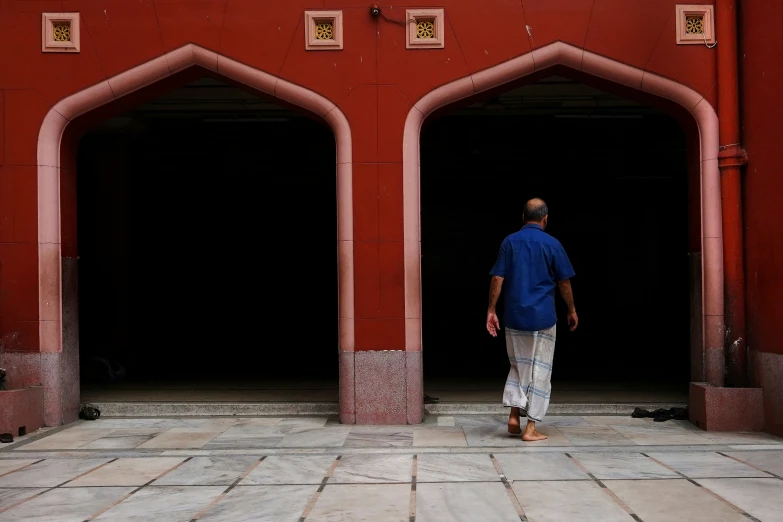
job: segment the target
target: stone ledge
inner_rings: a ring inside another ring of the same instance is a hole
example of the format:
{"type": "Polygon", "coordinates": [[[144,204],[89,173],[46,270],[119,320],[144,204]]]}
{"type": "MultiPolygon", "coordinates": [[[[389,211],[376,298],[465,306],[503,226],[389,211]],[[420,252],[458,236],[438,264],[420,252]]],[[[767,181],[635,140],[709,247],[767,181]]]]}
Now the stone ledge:
{"type": "Polygon", "coordinates": [[[759,432],[764,430],[763,390],[759,388],[738,388],[716,387],[704,382],[690,382],[689,404],[690,420],[696,426],[707,431],[759,432]]]}
{"type": "Polygon", "coordinates": [[[338,402],[310,403],[225,403],[147,402],[89,402],[101,411],[101,418],[108,417],[163,417],[196,416],[269,416],[282,415],[286,416],[303,415],[336,415],[340,412],[338,402]]]}
{"type": "MultiPolygon", "coordinates": [[[[547,413],[548,416],[555,415],[624,415],[629,416],[637,406],[651,411],[661,408],[668,409],[674,407],[685,407],[685,404],[677,403],[640,403],[636,404],[626,403],[550,403],[547,413]]],[[[509,409],[499,403],[447,403],[429,404],[424,405],[426,413],[437,415],[460,415],[483,414],[494,415],[503,414],[508,415],[509,409]]]]}
{"type": "Polygon", "coordinates": [[[10,433],[15,437],[19,436],[19,431],[23,426],[28,434],[44,426],[43,411],[43,387],[37,386],[28,388],[0,391],[0,433],[10,433]]]}

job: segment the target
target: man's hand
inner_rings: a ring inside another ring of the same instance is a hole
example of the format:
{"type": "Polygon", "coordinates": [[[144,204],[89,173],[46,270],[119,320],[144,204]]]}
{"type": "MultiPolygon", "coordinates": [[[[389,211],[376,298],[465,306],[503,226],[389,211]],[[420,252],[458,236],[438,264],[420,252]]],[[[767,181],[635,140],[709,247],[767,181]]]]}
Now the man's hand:
{"type": "Polygon", "coordinates": [[[568,312],[568,314],[567,319],[570,330],[571,331],[573,331],[577,328],[578,324],[578,318],[577,314],[575,310],[568,312]]]}
{"type": "Polygon", "coordinates": [[[490,335],[497,338],[497,334],[500,327],[497,315],[494,311],[488,311],[487,318],[486,327],[490,335]]]}

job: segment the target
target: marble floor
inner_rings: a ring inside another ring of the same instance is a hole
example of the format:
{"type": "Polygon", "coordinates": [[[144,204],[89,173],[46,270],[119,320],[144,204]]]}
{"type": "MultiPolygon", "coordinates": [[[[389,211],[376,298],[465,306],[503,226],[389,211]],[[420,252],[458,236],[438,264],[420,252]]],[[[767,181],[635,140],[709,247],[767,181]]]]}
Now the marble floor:
{"type": "Polygon", "coordinates": [[[42,430],[0,447],[0,521],[84,522],[89,520],[224,521],[398,521],[402,522],[447,521],[645,521],[783,521],[783,439],[760,433],[705,433],[683,421],[655,423],[647,419],[606,416],[549,416],[539,429],[550,437],[543,443],[527,443],[507,434],[502,416],[476,415],[472,416],[430,416],[419,426],[345,426],[328,417],[109,418],[42,430]]]}

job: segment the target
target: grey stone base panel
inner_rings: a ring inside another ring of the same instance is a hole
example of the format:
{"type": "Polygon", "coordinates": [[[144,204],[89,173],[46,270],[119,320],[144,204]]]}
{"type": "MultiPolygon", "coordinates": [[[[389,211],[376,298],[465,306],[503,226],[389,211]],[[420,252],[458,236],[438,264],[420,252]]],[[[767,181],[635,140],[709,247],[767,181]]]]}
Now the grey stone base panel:
{"type": "Polygon", "coordinates": [[[232,416],[330,416],[339,414],[339,404],[335,402],[313,403],[203,403],[133,402],[99,402],[93,403],[101,412],[101,418],[108,417],[150,417],[207,416],[211,417],[232,416]]]}
{"type": "MultiPolygon", "coordinates": [[[[189,416],[303,416],[321,415],[331,416],[339,414],[339,404],[335,402],[313,403],[225,403],[107,402],[93,404],[100,409],[102,417],[166,417],[189,416]]],[[[565,404],[551,403],[547,415],[630,415],[636,406],[651,410],[660,408],[685,407],[685,404],[660,403],[632,404],[565,404]]],[[[425,413],[435,415],[507,414],[509,410],[498,403],[442,403],[425,405],[425,413]]]]}
{"type": "MultiPolygon", "coordinates": [[[[630,415],[637,406],[651,411],[661,408],[668,409],[674,407],[686,407],[685,403],[649,403],[637,404],[615,403],[596,403],[590,404],[568,403],[550,403],[547,415],[630,415]]],[[[426,413],[434,415],[498,414],[508,414],[509,408],[505,407],[498,403],[441,403],[437,404],[425,404],[426,413]]]]}

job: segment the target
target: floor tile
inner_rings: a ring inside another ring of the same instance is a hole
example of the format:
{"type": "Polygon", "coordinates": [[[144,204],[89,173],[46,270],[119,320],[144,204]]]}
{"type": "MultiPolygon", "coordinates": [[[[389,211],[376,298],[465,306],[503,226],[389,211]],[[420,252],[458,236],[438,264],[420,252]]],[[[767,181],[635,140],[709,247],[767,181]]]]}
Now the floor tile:
{"type": "Polygon", "coordinates": [[[441,522],[445,521],[464,522],[518,522],[520,519],[502,483],[430,483],[417,486],[416,499],[416,522],[441,522]]]}
{"type": "Polygon", "coordinates": [[[639,453],[572,453],[573,457],[578,461],[591,473],[599,479],[641,479],[664,478],[679,478],[678,474],[660,465],[639,453]]]}
{"type": "Polygon", "coordinates": [[[307,518],[307,522],[333,522],[356,521],[389,522],[409,522],[410,495],[411,489],[410,484],[362,484],[360,485],[329,485],[324,489],[310,514],[307,518]]]}
{"type": "Polygon", "coordinates": [[[413,458],[411,454],[395,455],[349,455],[343,456],[330,479],[328,484],[351,483],[380,483],[411,482],[413,458]]]}
{"type": "Polygon", "coordinates": [[[111,430],[81,430],[67,429],[47,436],[14,449],[14,451],[50,450],[55,449],[78,449],[100,438],[107,436],[111,434],[111,430]]]}
{"type": "Polygon", "coordinates": [[[231,485],[260,460],[256,456],[233,456],[231,457],[195,457],[155,481],[155,485],[179,485],[186,486],[231,485]]]}
{"type": "Polygon", "coordinates": [[[81,449],[97,450],[108,449],[132,449],[142,445],[153,438],[155,436],[147,436],[137,435],[135,436],[114,436],[104,437],[94,441],[82,447],[81,449]]]}
{"type": "Polygon", "coordinates": [[[638,427],[642,425],[643,421],[642,419],[633,418],[629,416],[609,415],[586,415],[582,417],[588,424],[595,426],[634,426],[638,427]]]}
{"type": "Polygon", "coordinates": [[[697,482],[763,522],[780,522],[783,511],[783,481],[776,479],[748,478],[750,479],[699,479],[697,482]]]}
{"type": "Polygon", "coordinates": [[[33,459],[9,459],[5,460],[0,460],[0,475],[4,475],[11,472],[30,465],[37,461],[33,459]]]}
{"type": "Polygon", "coordinates": [[[67,460],[46,460],[10,474],[0,477],[0,487],[53,487],[88,472],[109,461],[111,459],[69,459],[67,460]]]}
{"type": "Polygon", "coordinates": [[[479,427],[490,427],[494,428],[505,427],[507,424],[507,417],[499,415],[464,415],[451,417],[454,419],[454,425],[460,427],[468,427],[472,428],[479,427]]]}
{"type": "Polygon", "coordinates": [[[95,519],[101,521],[187,521],[192,519],[206,507],[226,489],[222,486],[191,487],[171,486],[149,486],[141,490],[95,519]]]}
{"type": "Polygon", "coordinates": [[[417,482],[433,482],[500,481],[499,475],[488,454],[423,454],[418,456],[417,469],[417,482]]]}
{"type": "Polygon", "coordinates": [[[559,431],[567,438],[572,445],[577,446],[621,446],[636,445],[633,441],[625,437],[611,427],[607,426],[590,426],[586,427],[558,427],[559,431]]]}
{"type": "Polygon", "coordinates": [[[783,478],[783,451],[751,451],[743,452],[739,452],[734,452],[726,453],[727,456],[733,457],[749,464],[763,470],[774,474],[783,478]]]}
{"type": "Polygon", "coordinates": [[[708,492],[686,480],[629,480],[607,481],[606,485],[644,522],[748,522],[744,516],[708,492]]]}
{"type": "Polygon", "coordinates": [[[186,427],[182,428],[172,428],[162,433],[158,436],[139,446],[142,449],[171,449],[200,448],[211,440],[220,435],[220,431],[209,431],[186,427]]]}
{"type": "Polygon", "coordinates": [[[619,505],[597,484],[591,480],[584,481],[539,481],[517,482],[513,484],[513,489],[526,515],[529,522],[563,522],[568,521],[591,522],[632,522],[630,515],[619,505]]]}
{"type": "MultiPolygon", "coordinates": [[[[543,420],[536,425],[540,428],[542,426],[569,427],[589,427],[590,425],[582,416],[572,415],[571,416],[566,415],[562,416],[545,416],[543,420]]],[[[523,424],[525,421],[523,418],[523,424]]]]}
{"type": "Polygon", "coordinates": [[[275,427],[243,426],[236,426],[230,428],[201,447],[208,450],[221,449],[230,449],[241,448],[246,449],[271,448],[275,447],[282,441],[285,434],[275,427]]]}
{"type": "Polygon", "coordinates": [[[296,427],[317,428],[321,428],[325,427],[328,420],[326,417],[296,417],[294,418],[285,418],[281,419],[277,426],[282,427],[296,427]]]}
{"type": "Polygon", "coordinates": [[[638,445],[700,445],[713,444],[715,443],[698,432],[677,428],[653,427],[645,425],[646,426],[613,426],[615,430],[638,445]]]}
{"type": "Polygon", "coordinates": [[[485,426],[483,427],[467,427],[463,428],[465,437],[469,446],[474,447],[523,447],[523,443],[520,435],[515,435],[509,434],[505,425],[498,427],[485,426]]]}
{"type": "Polygon", "coordinates": [[[525,446],[531,447],[552,446],[571,446],[571,443],[560,430],[557,426],[537,425],[537,431],[542,434],[547,436],[548,438],[542,441],[528,442],[521,442],[525,446]]]}
{"type": "Polygon", "coordinates": [[[314,428],[299,432],[286,435],[276,447],[342,447],[351,429],[351,426],[334,426],[336,427],[314,428]]]}
{"type": "Polygon", "coordinates": [[[215,428],[216,430],[227,429],[233,427],[243,427],[247,426],[266,427],[273,427],[278,425],[283,420],[282,418],[262,417],[257,418],[225,418],[209,419],[199,427],[203,429],[210,429],[215,428]]]}
{"type": "Polygon", "coordinates": [[[308,503],[319,487],[315,485],[306,485],[302,486],[239,486],[233,489],[203,516],[199,518],[199,522],[298,522],[308,503]]]}
{"type": "Polygon", "coordinates": [[[562,453],[556,452],[549,453],[528,453],[524,454],[506,453],[495,453],[495,458],[498,462],[505,476],[512,481],[574,480],[589,479],[588,475],[571,459],[562,453]]]}
{"type": "Polygon", "coordinates": [[[335,456],[329,455],[276,455],[268,457],[262,462],[245,478],[241,481],[239,485],[288,484],[300,485],[305,484],[320,484],[335,461],[335,456]]]}
{"type": "Polygon", "coordinates": [[[457,447],[463,447],[468,445],[462,428],[455,427],[453,428],[449,427],[441,428],[434,427],[432,428],[418,428],[414,430],[413,437],[413,446],[434,446],[457,447]]]}
{"type": "Polygon", "coordinates": [[[47,488],[0,488],[0,510],[6,509],[22,501],[32,497],[47,490],[47,488]]]}
{"type": "Polygon", "coordinates": [[[667,452],[665,453],[651,453],[650,456],[690,478],[750,477],[769,477],[769,475],[734,460],[712,452],[667,452]]]}
{"type": "Polygon", "coordinates": [[[112,430],[108,435],[91,442],[81,447],[80,449],[131,449],[139,446],[161,434],[164,430],[153,428],[124,428],[112,430]]]}
{"type": "Polygon", "coordinates": [[[712,432],[702,432],[702,435],[717,444],[742,444],[757,445],[761,444],[770,445],[776,445],[783,451],[783,438],[778,437],[765,433],[740,433],[712,432]]]}
{"type": "Polygon", "coordinates": [[[148,429],[153,428],[162,431],[174,428],[197,428],[207,422],[207,419],[169,418],[103,418],[95,421],[83,422],[70,429],[89,430],[137,429],[148,429]]]}
{"type": "Polygon", "coordinates": [[[183,458],[151,457],[147,458],[121,458],[83,476],[69,483],[66,487],[115,486],[141,486],[147,483],[183,462],[183,458]]]}
{"type": "Polygon", "coordinates": [[[454,417],[448,416],[439,416],[437,419],[437,426],[444,427],[452,427],[456,426],[456,423],[454,417]]]}
{"type": "Polygon", "coordinates": [[[95,488],[65,488],[51,490],[18,506],[0,514],[0,522],[16,521],[45,522],[80,522],[107,508],[131,492],[135,488],[115,487],[97,487],[95,488]]]}
{"type": "Polygon", "coordinates": [[[359,426],[352,428],[346,439],[344,447],[385,447],[412,446],[413,442],[413,428],[409,427],[359,426]]]}

